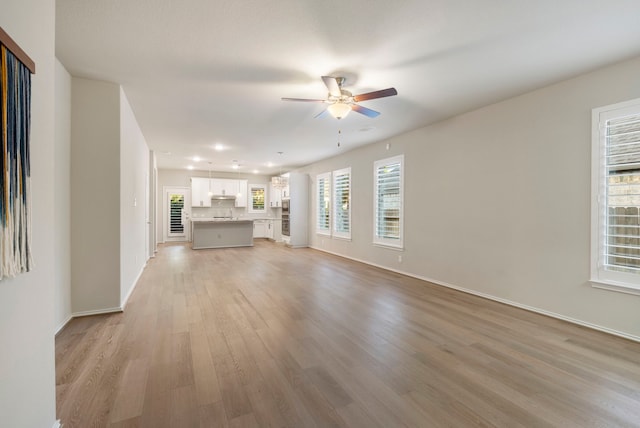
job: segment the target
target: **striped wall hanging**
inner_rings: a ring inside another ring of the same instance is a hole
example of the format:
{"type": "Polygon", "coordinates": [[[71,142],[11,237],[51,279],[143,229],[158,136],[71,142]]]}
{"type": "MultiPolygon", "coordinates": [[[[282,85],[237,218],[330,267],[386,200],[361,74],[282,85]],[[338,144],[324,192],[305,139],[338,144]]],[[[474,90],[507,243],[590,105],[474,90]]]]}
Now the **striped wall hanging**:
{"type": "Polygon", "coordinates": [[[2,172],[0,179],[0,279],[14,276],[32,269],[33,264],[31,250],[31,239],[30,154],[31,75],[35,70],[35,64],[0,27],[0,165],[2,172]]]}

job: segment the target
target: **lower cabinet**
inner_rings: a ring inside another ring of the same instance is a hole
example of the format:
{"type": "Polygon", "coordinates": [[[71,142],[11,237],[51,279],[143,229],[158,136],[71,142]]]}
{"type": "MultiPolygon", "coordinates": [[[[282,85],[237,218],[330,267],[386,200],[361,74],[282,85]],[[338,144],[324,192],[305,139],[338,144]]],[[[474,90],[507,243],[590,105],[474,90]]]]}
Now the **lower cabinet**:
{"type": "Polygon", "coordinates": [[[272,240],[274,239],[274,224],[273,220],[268,220],[267,225],[267,238],[268,238],[272,240]]]}
{"type": "Polygon", "coordinates": [[[254,220],[253,223],[254,228],[253,229],[253,237],[256,238],[267,238],[268,236],[268,220],[254,220]]]}
{"type": "Polygon", "coordinates": [[[278,242],[282,242],[281,225],[281,219],[259,219],[253,221],[253,238],[266,238],[278,242]]]}

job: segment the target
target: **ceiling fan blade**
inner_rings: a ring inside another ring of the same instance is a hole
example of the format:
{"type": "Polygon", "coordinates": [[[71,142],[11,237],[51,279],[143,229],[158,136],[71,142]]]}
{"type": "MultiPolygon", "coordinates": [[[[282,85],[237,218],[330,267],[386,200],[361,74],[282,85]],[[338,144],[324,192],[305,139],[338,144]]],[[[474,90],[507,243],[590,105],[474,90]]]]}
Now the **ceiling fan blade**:
{"type": "Polygon", "coordinates": [[[338,83],[337,78],[329,76],[322,76],[322,79],[324,83],[328,89],[330,94],[331,95],[335,97],[339,97],[343,94],[342,93],[340,89],[340,85],[338,83]]]}
{"type": "Polygon", "coordinates": [[[280,100],[287,101],[306,102],[319,102],[323,103],[327,100],[319,99],[312,99],[292,98],[284,98],[284,97],[280,100]]]}
{"type": "Polygon", "coordinates": [[[317,118],[321,118],[327,115],[329,110],[325,109],[323,110],[315,116],[314,115],[314,119],[317,118]]]}
{"type": "Polygon", "coordinates": [[[394,88],[390,88],[382,90],[376,91],[363,94],[353,96],[354,101],[359,102],[373,99],[380,98],[397,95],[397,90],[394,88]]]}
{"type": "Polygon", "coordinates": [[[380,115],[380,112],[355,104],[351,105],[352,110],[367,116],[371,118],[374,118],[380,115]]]}

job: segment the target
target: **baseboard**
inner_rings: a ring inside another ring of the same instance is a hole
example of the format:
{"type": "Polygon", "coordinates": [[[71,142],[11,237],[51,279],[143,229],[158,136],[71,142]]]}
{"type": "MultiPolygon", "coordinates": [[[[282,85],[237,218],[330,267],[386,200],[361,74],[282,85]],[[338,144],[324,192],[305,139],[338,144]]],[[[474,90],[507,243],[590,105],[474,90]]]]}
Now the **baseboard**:
{"type": "Polygon", "coordinates": [[[139,280],[143,273],[147,265],[147,264],[148,259],[142,267],[134,281],[129,291],[121,303],[121,308],[126,308],[127,303],[130,297],[137,285],[139,280]]]}
{"type": "Polygon", "coordinates": [[[56,329],[54,333],[54,336],[57,336],[68,323],[73,319],[73,315],[72,314],[68,316],[65,321],[62,322],[56,329]]]}
{"type": "Polygon", "coordinates": [[[72,314],[72,318],[87,316],[97,315],[122,312],[123,311],[123,307],[114,307],[112,308],[107,308],[95,310],[75,312],[72,314]]]}
{"type": "Polygon", "coordinates": [[[62,428],[62,424],[61,424],[60,420],[56,420],[53,425],[52,428],[62,428]]]}
{"type": "Polygon", "coordinates": [[[312,246],[308,247],[310,248],[327,253],[386,270],[421,280],[441,286],[501,303],[543,315],[562,320],[573,324],[578,325],[627,339],[636,342],[640,342],[640,337],[606,327],[590,323],[538,308],[522,304],[498,297],[433,279],[370,262],[312,246]]]}
{"type": "Polygon", "coordinates": [[[123,312],[129,298],[130,297],[147,265],[146,261],[145,264],[140,271],[137,276],[130,290],[125,298],[119,307],[108,308],[95,310],[75,312],[73,313],[56,329],[54,334],[56,335],[74,318],[88,316],[123,312]]]}

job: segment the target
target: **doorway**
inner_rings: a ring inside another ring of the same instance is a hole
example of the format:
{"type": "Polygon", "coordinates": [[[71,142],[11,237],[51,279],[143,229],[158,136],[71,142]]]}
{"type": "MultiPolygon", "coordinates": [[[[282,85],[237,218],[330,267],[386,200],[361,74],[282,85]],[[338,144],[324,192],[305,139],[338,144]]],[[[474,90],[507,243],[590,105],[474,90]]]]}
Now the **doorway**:
{"type": "Polygon", "coordinates": [[[191,189],[187,187],[172,187],[164,186],[163,191],[164,198],[163,205],[163,228],[164,232],[163,234],[165,242],[185,241],[191,241],[191,203],[190,199],[191,189]]]}

